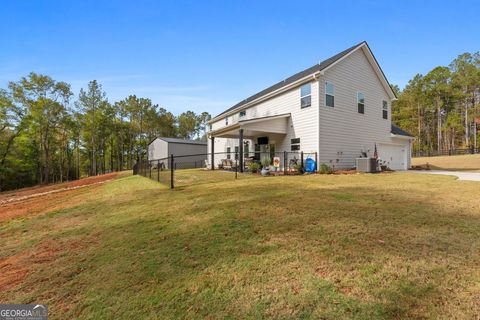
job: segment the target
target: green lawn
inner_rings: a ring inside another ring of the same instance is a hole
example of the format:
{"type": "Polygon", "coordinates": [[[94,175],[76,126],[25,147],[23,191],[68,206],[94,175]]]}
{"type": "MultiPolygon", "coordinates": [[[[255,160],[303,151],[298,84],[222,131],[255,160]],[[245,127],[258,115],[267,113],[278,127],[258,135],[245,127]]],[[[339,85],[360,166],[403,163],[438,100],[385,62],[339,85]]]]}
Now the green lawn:
{"type": "Polygon", "coordinates": [[[464,155],[448,156],[430,157],[426,157],[412,158],[412,165],[422,166],[426,166],[427,162],[431,169],[445,170],[460,171],[480,171],[480,154],[476,154],[474,155],[464,155]]]}
{"type": "MultiPolygon", "coordinates": [[[[477,319],[480,315],[480,183],[455,180],[451,177],[400,173],[369,175],[321,175],[274,177],[232,180],[225,172],[225,180],[170,190],[165,186],[139,176],[125,177],[82,193],[83,201],[68,208],[0,223],[0,261],[10,261],[5,270],[17,269],[20,282],[4,284],[0,297],[2,303],[48,303],[51,319],[79,318],[84,319],[204,319],[272,318],[277,319],[439,319],[477,319]]],[[[200,179],[204,172],[190,171],[191,179],[200,179]]]]}

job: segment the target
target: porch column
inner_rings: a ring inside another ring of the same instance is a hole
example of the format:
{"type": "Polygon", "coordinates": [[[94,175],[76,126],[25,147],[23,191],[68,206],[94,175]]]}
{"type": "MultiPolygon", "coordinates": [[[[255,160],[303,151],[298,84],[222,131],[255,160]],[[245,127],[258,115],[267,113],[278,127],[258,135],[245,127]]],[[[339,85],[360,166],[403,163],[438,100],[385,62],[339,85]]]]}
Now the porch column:
{"type": "Polygon", "coordinates": [[[214,139],[215,139],[212,135],[210,138],[211,142],[211,170],[214,170],[214,144],[215,146],[214,139]]]}
{"type": "Polygon", "coordinates": [[[243,148],[243,129],[239,129],[239,160],[240,172],[244,173],[244,168],[243,161],[244,163],[243,148]]]}

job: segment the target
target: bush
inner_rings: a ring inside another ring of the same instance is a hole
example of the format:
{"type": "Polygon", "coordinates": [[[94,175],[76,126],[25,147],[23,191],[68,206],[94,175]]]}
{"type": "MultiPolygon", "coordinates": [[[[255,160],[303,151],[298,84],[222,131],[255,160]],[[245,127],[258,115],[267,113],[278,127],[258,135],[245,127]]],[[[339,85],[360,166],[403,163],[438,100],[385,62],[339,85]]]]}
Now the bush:
{"type": "Polygon", "coordinates": [[[293,167],[299,174],[303,174],[303,171],[302,164],[295,164],[293,167]]]}
{"type": "Polygon", "coordinates": [[[259,164],[255,162],[251,162],[248,166],[249,170],[253,173],[255,173],[260,169],[260,165],[259,164]]]}
{"type": "Polygon", "coordinates": [[[261,161],[263,168],[266,168],[270,166],[271,162],[271,158],[267,156],[268,157],[263,157],[265,158],[261,159],[261,161]]]}
{"type": "Polygon", "coordinates": [[[333,173],[333,169],[331,167],[324,163],[322,163],[319,168],[319,173],[322,174],[329,174],[333,173]]]}

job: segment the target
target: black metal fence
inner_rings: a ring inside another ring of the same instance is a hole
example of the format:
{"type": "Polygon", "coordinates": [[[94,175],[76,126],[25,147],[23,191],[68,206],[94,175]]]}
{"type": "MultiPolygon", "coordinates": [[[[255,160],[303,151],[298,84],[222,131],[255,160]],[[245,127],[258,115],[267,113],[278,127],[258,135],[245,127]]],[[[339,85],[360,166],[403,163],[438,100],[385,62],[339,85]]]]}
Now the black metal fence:
{"type": "Polygon", "coordinates": [[[444,156],[461,155],[472,154],[476,154],[480,153],[480,148],[475,148],[471,147],[473,148],[462,148],[438,151],[434,150],[420,151],[416,151],[412,152],[412,157],[425,157],[444,156]]]}
{"type": "Polygon", "coordinates": [[[248,177],[256,176],[261,174],[262,169],[267,169],[267,175],[293,175],[302,174],[306,172],[313,173],[317,171],[318,167],[318,157],[317,153],[294,152],[288,152],[246,152],[241,162],[238,152],[222,152],[213,154],[213,160],[214,168],[211,167],[212,159],[211,153],[176,156],[172,155],[166,158],[151,160],[143,160],[138,162],[134,167],[134,174],[138,174],[159,182],[168,186],[172,189],[179,186],[186,186],[201,183],[241,179],[248,177]]]}

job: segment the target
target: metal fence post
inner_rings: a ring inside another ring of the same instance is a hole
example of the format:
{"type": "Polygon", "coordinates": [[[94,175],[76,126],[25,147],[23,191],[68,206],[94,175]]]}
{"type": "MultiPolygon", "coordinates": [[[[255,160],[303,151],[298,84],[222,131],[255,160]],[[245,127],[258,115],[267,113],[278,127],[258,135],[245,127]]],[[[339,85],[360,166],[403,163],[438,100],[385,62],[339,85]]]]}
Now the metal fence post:
{"type": "Polygon", "coordinates": [[[235,163],[235,179],[237,179],[238,167],[238,160],[236,156],[235,163]]]}
{"type": "Polygon", "coordinates": [[[302,150],[301,153],[301,167],[303,171],[304,165],[304,155],[302,150]]]}
{"type": "Polygon", "coordinates": [[[318,152],[315,152],[315,171],[318,171],[318,166],[319,168],[318,163],[318,152]]]}
{"type": "Polygon", "coordinates": [[[152,167],[151,169],[152,165],[151,167],[151,161],[148,161],[149,171],[149,177],[151,180],[152,176],[152,167]]]}
{"type": "Polygon", "coordinates": [[[171,154],[171,162],[170,160],[171,164],[170,166],[171,170],[171,175],[170,188],[173,189],[174,187],[174,156],[175,155],[171,154]]]}
{"type": "Polygon", "coordinates": [[[157,182],[159,182],[160,174],[160,160],[157,160],[157,182]]]}
{"type": "Polygon", "coordinates": [[[284,160],[283,167],[284,175],[288,174],[287,173],[287,159],[288,155],[286,151],[284,151],[284,160]]]}

